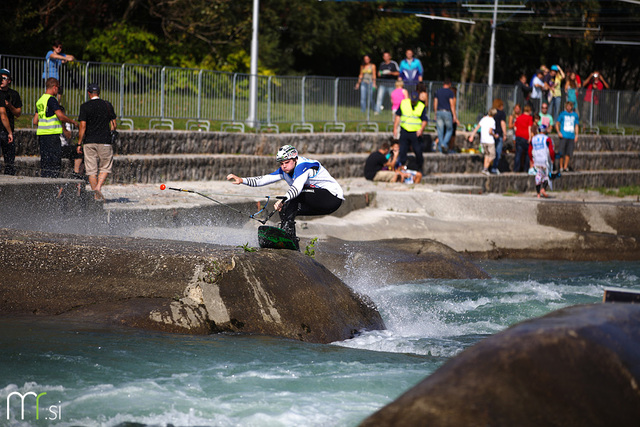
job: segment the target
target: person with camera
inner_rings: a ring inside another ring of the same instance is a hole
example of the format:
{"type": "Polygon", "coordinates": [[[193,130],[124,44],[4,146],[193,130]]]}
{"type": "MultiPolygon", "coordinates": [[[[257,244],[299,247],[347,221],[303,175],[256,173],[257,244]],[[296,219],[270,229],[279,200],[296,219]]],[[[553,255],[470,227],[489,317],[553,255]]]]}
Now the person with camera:
{"type": "Polygon", "coordinates": [[[116,134],[116,116],[112,104],[107,101],[100,99],[100,88],[96,83],[88,85],[88,92],[90,100],[81,105],[78,120],[79,124],[78,153],[84,153],[85,168],[91,188],[94,192],[94,199],[98,201],[104,201],[101,189],[112,169],[113,157],[113,144],[116,134]]]}
{"type": "Polygon", "coordinates": [[[600,101],[600,94],[605,89],[609,89],[609,85],[599,71],[594,71],[587,77],[583,83],[583,87],[586,88],[584,95],[584,100],[583,104],[584,112],[582,116],[585,121],[589,121],[589,126],[594,126],[598,121],[598,109],[600,101]]]}

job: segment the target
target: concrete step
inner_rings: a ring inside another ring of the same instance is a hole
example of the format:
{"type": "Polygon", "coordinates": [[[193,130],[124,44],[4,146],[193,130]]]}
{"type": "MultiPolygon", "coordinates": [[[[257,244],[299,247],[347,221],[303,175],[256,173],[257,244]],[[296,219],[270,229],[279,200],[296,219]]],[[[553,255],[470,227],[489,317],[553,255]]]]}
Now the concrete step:
{"type": "MultiPolygon", "coordinates": [[[[276,163],[271,155],[263,156],[224,154],[168,154],[166,155],[117,155],[114,160],[116,165],[127,174],[139,174],[138,169],[144,171],[150,167],[157,169],[158,174],[163,175],[183,176],[187,179],[219,179],[210,176],[223,177],[231,171],[247,176],[258,175],[275,168],[276,163]],[[201,167],[209,170],[197,171],[201,167]]],[[[585,171],[608,170],[640,170],[640,152],[576,152],[571,159],[571,167],[576,170],[585,171]]],[[[445,155],[438,153],[424,153],[425,160],[423,169],[425,174],[462,173],[475,173],[482,171],[483,157],[478,154],[457,154],[445,155]]],[[[321,154],[312,156],[319,160],[335,175],[341,177],[356,177],[362,175],[363,167],[368,154],[321,154]]],[[[39,157],[32,156],[28,157],[18,157],[16,166],[25,170],[24,176],[35,176],[39,165],[39,157]]],[[[502,171],[512,171],[514,163],[514,153],[507,153],[505,157],[507,165],[502,171]]]]}
{"type": "MultiPolygon", "coordinates": [[[[287,144],[295,145],[300,153],[312,155],[348,153],[369,153],[391,139],[391,134],[386,132],[374,133],[331,133],[309,134],[253,134],[187,131],[121,131],[116,147],[116,152],[121,155],[145,154],[150,155],[173,154],[223,154],[274,155],[280,146],[287,144]]],[[[602,135],[581,135],[578,139],[575,151],[580,152],[632,151],[636,152],[640,151],[640,136],[602,135]]],[[[27,129],[18,129],[16,135],[18,156],[39,155],[39,149],[35,130],[27,129]]],[[[455,145],[459,148],[478,148],[478,142],[469,143],[466,139],[468,132],[458,132],[455,145]]],[[[431,141],[435,140],[435,133],[428,133],[426,139],[431,141]]]]}
{"type": "MultiPolygon", "coordinates": [[[[231,172],[242,176],[255,176],[272,172],[278,167],[272,156],[214,155],[159,155],[153,156],[132,155],[114,157],[113,173],[110,179],[110,183],[160,183],[166,181],[199,181],[222,180],[231,172]]],[[[479,173],[482,168],[482,156],[467,154],[446,155],[429,153],[425,157],[425,183],[480,187],[486,192],[529,191],[533,188],[533,178],[523,173],[504,173],[499,176],[486,176],[479,173]]],[[[572,164],[578,172],[563,173],[562,178],[553,183],[560,189],[581,189],[591,187],[601,187],[612,188],[629,185],[640,185],[640,161],[637,153],[576,153],[572,164]],[[594,167],[600,166],[600,169],[588,170],[585,166],[594,167]]],[[[361,177],[367,154],[353,154],[349,155],[314,155],[336,178],[361,177]]],[[[39,176],[39,157],[20,157],[15,160],[20,176],[39,176]]],[[[71,177],[70,165],[66,161],[63,166],[63,177],[71,177]]],[[[512,164],[512,155],[508,162],[512,164]]]]}
{"type": "MultiPolygon", "coordinates": [[[[481,187],[483,192],[492,193],[523,192],[530,192],[535,191],[535,177],[524,173],[507,173],[487,176],[480,173],[471,174],[446,174],[428,175],[423,178],[423,183],[434,185],[447,185],[481,187]]],[[[552,187],[553,191],[574,190],[593,188],[618,188],[624,186],[640,185],[640,170],[617,170],[615,171],[599,171],[563,172],[560,178],[552,180],[552,187]]]]}

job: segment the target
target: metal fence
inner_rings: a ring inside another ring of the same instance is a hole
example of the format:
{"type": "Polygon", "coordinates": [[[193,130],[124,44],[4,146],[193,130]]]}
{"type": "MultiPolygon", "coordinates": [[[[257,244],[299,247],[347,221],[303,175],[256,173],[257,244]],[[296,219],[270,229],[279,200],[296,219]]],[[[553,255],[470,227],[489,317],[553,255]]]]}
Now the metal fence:
{"type": "MultiPolygon", "coordinates": [[[[86,88],[89,83],[98,83],[101,88],[101,97],[112,102],[121,123],[131,128],[142,121],[150,128],[174,128],[178,123],[186,129],[211,129],[214,123],[222,130],[245,130],[245,122],[249,114],[250,82],[251,76],[247,74],[218,72],[209,70],[130,64],[120,64],[74,61],[53,69],[45,58],[0,55],[0,67],[9,69],[12,73],[12,87],[20,93],[23,100],[23,114],[35,114],[35,102],[43,94],[45,78],[55,73],[63,87],[62,101],[69,116],[77,115],[81,104],[87,100],[86,88]]],[[[355,89],[357,78],[310,76],[257,76],[256,120],[261,130],[280,131],[281,126],[285,130],[314,132],[314,124],[320,124],[325,131],[344,131],[347,123],[357,123],[357,130],[368,131],[389,130],[393,119],[389,97],[385,96],[382,110],[378,115],[374,111],[377,95],[374,88],[369,88],[364,108],[361,108],[361,92],[355,89]]],[[[577,109],[586,132],[599,132],[604,126],[611,132],[622,133],[640,127],[640,92],[605,90],[592,92],[585,100],[585,92],[579,92],[577,109]]],[[[524,103],[516,86],[467,83],[452,85],[457,92],[457,111],[459,120],[464,124],[475,124],[485,111],[488,91],[492,91],[492,98],[502,98],[508,115],[516,103],[524,103]]],[[[441,86],[442,82],[426,81],[430,101],[441,86]]],[[[430,118],[435,117],[431,100],[427,106],[430,118]]]]}

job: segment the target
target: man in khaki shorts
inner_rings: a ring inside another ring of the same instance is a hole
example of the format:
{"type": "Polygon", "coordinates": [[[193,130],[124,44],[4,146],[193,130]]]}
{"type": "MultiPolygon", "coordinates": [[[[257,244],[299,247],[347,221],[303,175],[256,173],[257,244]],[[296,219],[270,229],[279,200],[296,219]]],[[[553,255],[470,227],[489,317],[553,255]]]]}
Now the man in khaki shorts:
{"type": "Polygon", "coordinates": [[[107,177],[111,173],[113,158],[112,133],[116,128],[116,117],[112,104],[99,98],[101,88],[96,84],[88,84],[88,91],[90,100],[81,105],[78,119],[79,125],[78,153],[84,153],[85,168],[95,200],[104,201],[101,189],[107,177]]]}

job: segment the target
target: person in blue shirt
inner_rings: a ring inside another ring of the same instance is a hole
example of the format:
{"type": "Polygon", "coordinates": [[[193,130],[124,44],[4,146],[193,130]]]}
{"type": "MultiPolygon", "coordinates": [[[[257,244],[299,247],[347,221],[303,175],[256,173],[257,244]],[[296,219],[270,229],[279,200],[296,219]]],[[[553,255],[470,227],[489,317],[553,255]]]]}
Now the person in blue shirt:
{"type": "MultiPolygon", "coordinates": [[[[53,78],[60,80],[59,72],[61,65],[67,62],[72,62],[76,58],[72,55],[62,53],[63,46],[61,42],[56,40],[52,45],[52,49],[46,54],[45,59],[44,69],[42,77],[45,82],[49,78],[53,78]]],[[[57,98],[60,100],[60,97],[63,93],[63,88],[60,86],[57,98]]]]}
{"type": "Polygon", "coordinates": [[[573,103],[569,101],[565,103],[565,110],[559,115],[555,125],[559,138],[559,142],[556,148],[556,157],[559,161],[558,175],[562,172],[568,170],[570,158],[573,154],[575,144],[578,138],[579,128],[579,116],[573,109],[573,103]]]}
{"type": "Polygon", "coordinates": [[[414,57],[413,50],[407,48],[406,54],[406,58],[400,62],[400,77],[405,83],[414,84],[418,82],[422,82],[424,70],[420,60],[414,57]]]}
{"type": "Polygon", "coordinates": [[[242,184],[253,187],[263,186],[283,180],[290,186],[283,199],[279,199],[273,207],[280,212],[281,228],[289,235],[297,247],[299,240],[296,236],[295,219],[297,215],[327,215],[336,211],[341,205],[344,200],[344,194],[340,185],[318,161],[299,156],[296,148],[290,145],[284,145],[277,151],[276,160],[280,166],[277,170],[267,175],[243,178],[233,174],[229,174],[226,179],[237,185],[242,184]]]}

